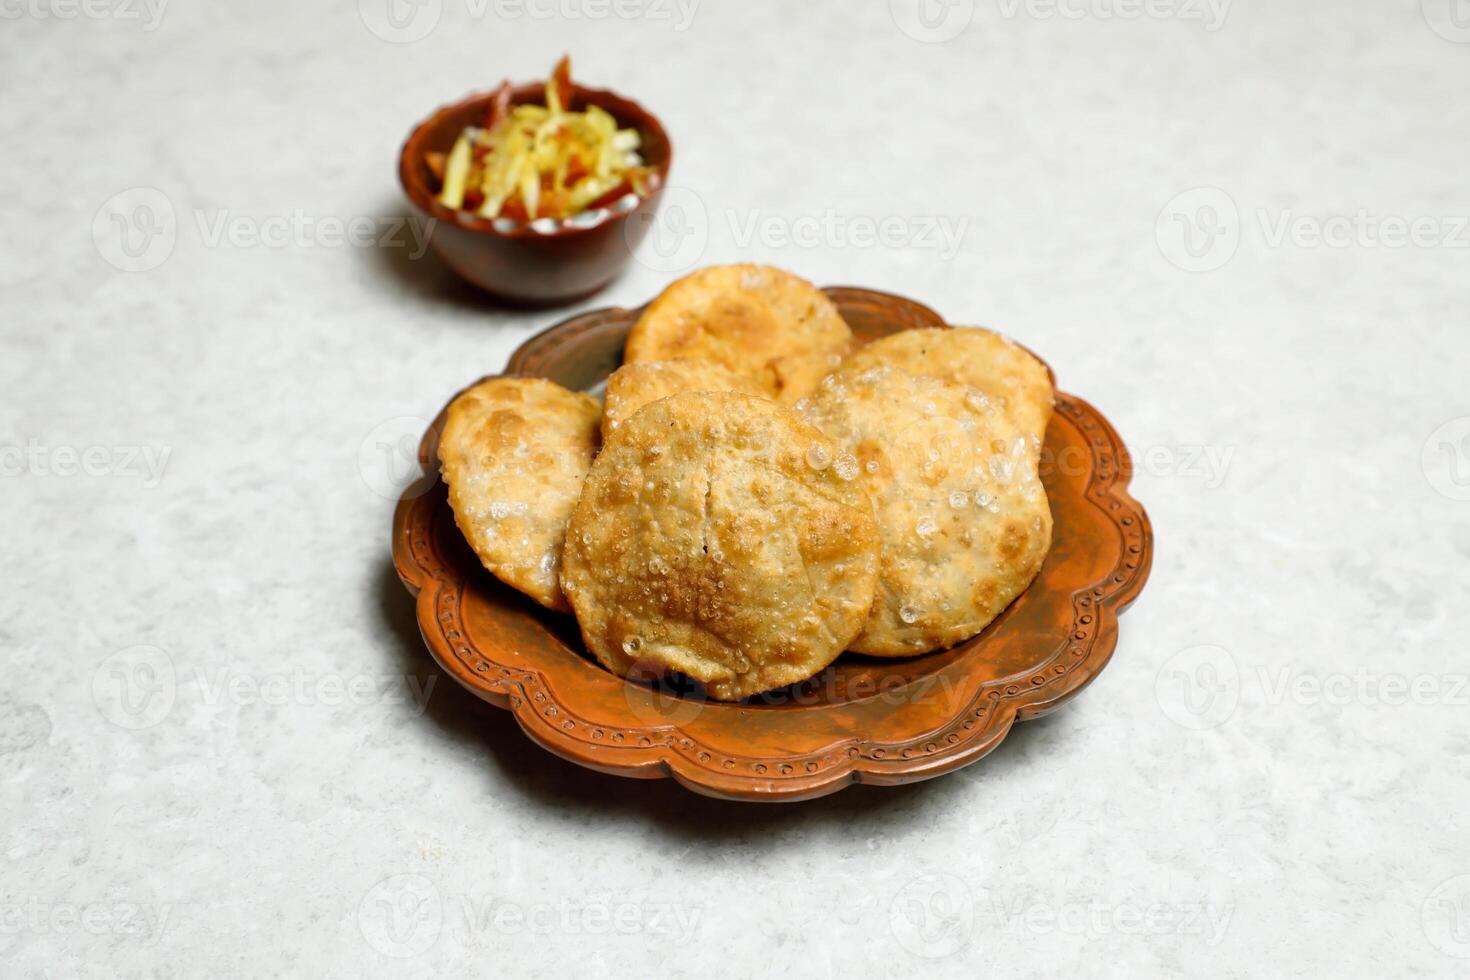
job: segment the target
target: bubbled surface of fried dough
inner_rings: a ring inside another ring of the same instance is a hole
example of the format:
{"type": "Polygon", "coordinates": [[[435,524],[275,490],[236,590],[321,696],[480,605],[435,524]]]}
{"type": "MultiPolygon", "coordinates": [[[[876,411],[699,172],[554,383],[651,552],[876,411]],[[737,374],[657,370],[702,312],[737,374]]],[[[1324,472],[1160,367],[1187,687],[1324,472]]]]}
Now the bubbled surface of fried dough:
{"type": "Polygon", "coordinates": [[[860,631],[872,603],[878,574],[878,534],[871,503],[850,472],[846,479],[832,469],[833,443],[790,411],[765,398],[733,393],[685,392],[648,404],[619,426],[596,459],[569,525],[562,575],[562,587],[574,606],[587,648],[614,673],[643,677],[677,670],[704,683],[712,698],[734,700],[806,679],[826,667],[860,631]]]}
{"type": "Polygon", "coordinates": [[[851,348],[852,333],[829,298],[809,282],[783,270],[754,264],[707,267],[673,283],[650,304],[629,333],[624,361],[634,363],[684,357],[709,358],[755,383],[764,394],[788,405],[814,390],[820,379],[838,366],[851,348]]]}
{"type": "Polygon", "coordinates": [[[596,399],[542,379],[493,378],[461,393],[450,405],[439,446],[439,458],[456,524],[485,567],[502,581],[556,611],[570,611],[558,581],[565,529],[596,450],[601,409],[596,399]]]}
{"type": "Polygon", "coordinates": [[[877,597],[861,634],[850,645],[851,650],[881,656],[909,655],[955,644],[981,631],[1033,580],[1050,545],[1052,518],[1038,474],[1039,442],[980,392],[962,385],[880,367],[856,371],[847,368],[825,380],[815,395],[799,407],[805,418],[834,439],[858,472],[857,480],[874,500],[881,536],[881,571],[877,597]]]}
{"type": "Polygon", "coordinates": [[[971,386],[999,403],[1025,432],[1043,438],[1053,411],[1054,391],[1047,369],[1038,359],[1003,335],[984,328],[958,327],[950,329],[923,328],[901,331],[872,342],[853,354],[843,365],[844,370],[860,371],[884,365],[915,375],[932,377],[971,386]]]}
{"type": "Polygon", "coordinates": [[[666,361],[654,361],[623,365],[610,376],[607,382],[602,425],[602,437],[607,440],[620,423],[646,404],[685,391],[731,391],[757,395],[764,394],[754,383],[736,374],[717,362],[702,358],[680,358],[666,361]]]}

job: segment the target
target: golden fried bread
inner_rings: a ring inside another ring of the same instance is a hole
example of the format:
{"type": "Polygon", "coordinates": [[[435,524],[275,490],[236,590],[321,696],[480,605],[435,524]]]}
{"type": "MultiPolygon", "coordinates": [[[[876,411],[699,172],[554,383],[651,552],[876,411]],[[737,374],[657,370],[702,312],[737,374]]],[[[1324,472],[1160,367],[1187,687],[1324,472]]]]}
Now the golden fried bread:
{"type": "Polygon", "coordinates": [[[881,656],[910,655],[957,643],[979,632],[1032,582],[1049,547],[1053,519],[1038,474],[1039,442],[975,388],[884,367],[846,369],[825,379],[818,391],[798,408],[806,419],[834,439],[875,505],[881,536],[881,571],[877,597],[861,634],[850,645],[851,650],[881,656]]]}
{"type": "Polygon", "coordinates": [[[1024,431],[1043,438],[1053,410],[1053,387],[1046,367],[1032,355],[1001,334],[982,328],[927,329],[910,329],[889,335],[865,346],[848,359],[842,368],[860,371],[883,364],[914,375],[927,376],[971,386],[1008,411],[1024,431]]]}
{"type": "Polygon", "coordinates": [[[493,378],[466,390],[451,403],[439,447],[440,464],[457,525],[486,568],[502,581],[557,611],[571,610],[557,583],[566,526],[596,449],[601,411],[598,400],[543,379],[493,378]]]}
{"type": "Polygon", "coordinates": [[[733,391],[756,395],[764,394],[755,384],[735,374],[717,362],[702,358],[681,358],[665,361],[652,361],[624,365],[612,374],[607,381],[602,428],[603,440],[608,439],[620,422],[648,403],[684,391],[733,391]]]}
{"type": "Polygon", "coordinates": [[[779,269],[755,265],[731,265],[704,268],[671,284],[648,307],[629,333],[624,362],[635,363],[683,357],[709,358],[755,383],[764,394],[788,405],[812,391],[824,376],[838,366],[850,350],[852,334],[828,296],[805,280],[779,269]]]}
{"type": "Polygon", "coordinates": [[[683,392],[647,405],[619,424],[593,465],[569,525],[560,581],[576,612],[587,648],[615,674],[640,677],[677,671],[703,682],[712,698],[734,700],[809,678],[827,666],[860,631],[872,604],[878,573],[878,533],[870,502],[850,469],[838,472],[833,442],[789,411],[764,398],[735,393],[683,392]]]}

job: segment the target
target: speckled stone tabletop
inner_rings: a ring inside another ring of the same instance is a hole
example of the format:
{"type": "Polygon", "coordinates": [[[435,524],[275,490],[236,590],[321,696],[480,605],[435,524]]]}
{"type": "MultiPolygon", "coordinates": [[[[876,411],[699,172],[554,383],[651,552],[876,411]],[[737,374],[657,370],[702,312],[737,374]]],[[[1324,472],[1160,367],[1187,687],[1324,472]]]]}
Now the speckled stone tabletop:
{"type": "Polygon", "coordinates": [[[162,0],[0,0],[0,170],[0,509],[8,517],[0,576],[0,976],[485,976],[1470,975],[1470,385],[1470,9],[1464,0],[342,0],[326,3],[162,0]],[[426,111],[473,88],[541,76],[565,49],[583,80],[629,93],[661,115],[677,147],[670,203],[629,273],[588,305],[637,304],[699,262],[771,261],[819,282],[872,286],[918,297],[955,321],[1003,328],[1048,358],[1062,386],[1097,404],[1128,441],[1158,539],[1153,579],[1123,623],[1114,662],[1084,694],[966,770],[904,789],[856,787],[811,804],[758,808],[583,771],[532,746],[507,716],[460,691],[428,660],[388,556],[389,519],[413,441],[446,397],[563,313],[501,312],[455,281],[407,218],[394,175],[399,143],[426,111]]]}

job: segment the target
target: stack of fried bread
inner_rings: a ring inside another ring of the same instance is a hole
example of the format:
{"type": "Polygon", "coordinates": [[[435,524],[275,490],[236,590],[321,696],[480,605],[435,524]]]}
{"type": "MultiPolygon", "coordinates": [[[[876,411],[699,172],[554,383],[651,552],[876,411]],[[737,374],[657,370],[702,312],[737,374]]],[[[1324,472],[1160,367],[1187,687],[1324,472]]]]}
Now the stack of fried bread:
{"type": "Polygon", "coordinates": [[[457,525],[490,573],[552,610],[575,612],[588,651],[622,677],[679,673],[699,681],[714,699],[735,700],[811,678],[846,650],[881,657],[911,656],[955,644],[983,631],[1034,579],[1050,547],[1052,519],[1039,474],[1040,449],[1054,402],[1046,366],[1002,335],[980,328],[918,329],[892,334],[853,351],[854,337],[831,300],[808,282],[776,268],[742,265],[705,268],[674,283],[646,308],[627,339],[624,365],[608,378],[604,403],[542,379],[500,377],[461,393],[449,408],[438,454],[457,525]]]}

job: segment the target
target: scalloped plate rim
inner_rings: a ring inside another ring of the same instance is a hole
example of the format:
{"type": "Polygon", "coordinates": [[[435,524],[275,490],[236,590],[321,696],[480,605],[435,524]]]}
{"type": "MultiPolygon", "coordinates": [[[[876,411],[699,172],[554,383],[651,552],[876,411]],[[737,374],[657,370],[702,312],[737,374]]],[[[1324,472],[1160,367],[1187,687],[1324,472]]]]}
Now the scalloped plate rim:
{"type": "MultiPolygon", "coordinates": [[[[566,735],[538,711],[524,681],[533,677],[545,691],[553,691],[553,681],[541,669],[525,667],[504,668],[517,693],[497,690],[442,647],[443,632],[430,633],[429,625],[439,622],[434,608],[448,582],[433,574],[413,556],[409,522],[431,493],[406,490],[396,506],[393,521],[393,563],[400,579],[416,600],[416,616],[425,645],[442,669],[481,699],[510,711],[527,738],[552,753],[593,771],[634,778],[671,778],[692,791],[722,799],[793,802],[821,797],[855,784],[896,785],[938,777],[978,761],[1001,744],[1015,724],[1046,715],[1078,696],[1110,662],[1119,638],[1119,617],[1137,598],[1150,575],[1153,553],[1153,532],[1143,507],[1128,491],[1133,469],[1127,449],[1109,421],[1084,399],[1058,390],[1058,404],[1069,403],[1100,426],[1117,452],[1116,471],[1105,494],[1139,522],[1142,547],[1133,570],[1098,597],[1095,589],[1123,567],[1120,563],[1099,579],[1072,592],[1073,603],[1085,593],[1095,593],[1090,606],[1097,615],[1097,629],[1078,667],[1035,687],[997,698],[991,688],[1004,684],[1009,677],[983,683],[951,719],[961,718],[988,695],[996,706],[969,737],[926,756],[877,759],[851,754],[862,745],[883,746],[857,737],[844,738],[803,756],[771,756],[771,769],[825,753],[843,756],[842,761],[814,772],[739,774],[704,766],[678,752],[678,724],[643,725],[651,744],[597,745],[595,756],[586,742],[566,735]]],[[[596,325],[612,316],[627,316],[642,309],[613,306],[575,314],[529,337],[510,356],[504,374],[524,374],[529,361],[552,338],[584,320],[596,325]]],[[[827,290],[909,306],[912,314],[937,326],[949,326],[931,308],[903,297],[859,287],[823,287],[827,290]]],[[[420,446],[420,461],[438,484],[437,467],[429,468],[434,442],[444,417],[443,409],[425,433],[420,446]]],[[[1098,467],[1093,466],[1083,496],[1106,516],[1108,511],[1090,494],[1098,467]]]]}

